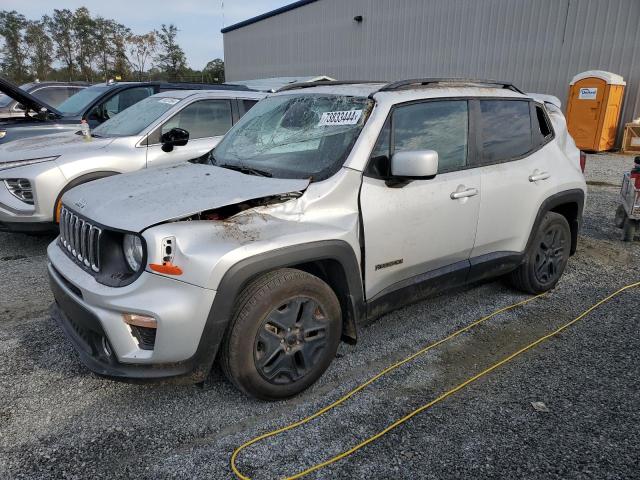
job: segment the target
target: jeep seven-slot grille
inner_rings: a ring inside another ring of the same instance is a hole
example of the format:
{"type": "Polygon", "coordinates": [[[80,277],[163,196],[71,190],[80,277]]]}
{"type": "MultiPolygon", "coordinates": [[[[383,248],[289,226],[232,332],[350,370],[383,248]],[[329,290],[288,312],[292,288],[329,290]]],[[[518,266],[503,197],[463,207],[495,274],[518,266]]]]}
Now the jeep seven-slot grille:
{"type": "Polygon", "coordinates": [[[63,248],[65,248],[75,261],[96,272],[100,272],[100,240],[102,233],[101,229],[84,220],[63,206],[61,210],[60,219],[60,241],[63,248]]]}

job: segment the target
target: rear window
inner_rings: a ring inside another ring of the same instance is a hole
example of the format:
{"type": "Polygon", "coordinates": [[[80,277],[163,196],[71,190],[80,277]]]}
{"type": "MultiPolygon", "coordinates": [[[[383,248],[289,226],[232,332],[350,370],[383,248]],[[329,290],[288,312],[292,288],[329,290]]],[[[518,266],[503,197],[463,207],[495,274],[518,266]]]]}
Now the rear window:
{"type": "Polygon", "coordinates": [[[483,164],[502,162],[521,157],[532,150],[533,145],[531,125],[530,107],[528,101],[498,100],[480,100],[481,118],[480,127],[482,151],[481,160],[483,164]]]}

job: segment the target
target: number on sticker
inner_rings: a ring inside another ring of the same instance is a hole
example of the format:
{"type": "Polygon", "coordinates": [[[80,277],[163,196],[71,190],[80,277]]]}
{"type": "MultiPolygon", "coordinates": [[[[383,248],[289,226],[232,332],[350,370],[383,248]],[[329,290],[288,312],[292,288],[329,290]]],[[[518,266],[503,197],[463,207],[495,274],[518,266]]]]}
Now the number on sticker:
{"type": "Polygon", "coordinates": [[[349,111],[345,111],[325,112],[322,115],[318,126],[341,125],[352,125],[357,124],[362,114],[362,110],[353,110],[349,111]]]}

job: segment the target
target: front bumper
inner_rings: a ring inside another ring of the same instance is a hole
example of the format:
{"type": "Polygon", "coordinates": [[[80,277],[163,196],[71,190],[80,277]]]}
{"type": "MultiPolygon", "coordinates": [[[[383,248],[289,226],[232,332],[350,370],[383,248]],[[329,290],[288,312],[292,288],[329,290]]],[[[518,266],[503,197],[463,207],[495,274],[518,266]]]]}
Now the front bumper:
{"type": "Polygon", "coordinates": [[[204,380],[209,371],[221,336],[202,338],[216,292],[145,271],[132,285],[117,288],[107,287],[96,282],[94,278],[79,267],[53,241],[48,250],[49,259],[48,270],[50,285],[56,301],[50,312],[74,344],[83,363],[97,374],[124,379],[150,380],[171,379],[175,381],[196,382],[204,380]],[[122,313],[134,313],[153,316],[158,322],[155,343],[152,350],[141,348],[129,325],[122,320],[122,313]],[[216,347],[211,356],[211,344],[216,347]]]}

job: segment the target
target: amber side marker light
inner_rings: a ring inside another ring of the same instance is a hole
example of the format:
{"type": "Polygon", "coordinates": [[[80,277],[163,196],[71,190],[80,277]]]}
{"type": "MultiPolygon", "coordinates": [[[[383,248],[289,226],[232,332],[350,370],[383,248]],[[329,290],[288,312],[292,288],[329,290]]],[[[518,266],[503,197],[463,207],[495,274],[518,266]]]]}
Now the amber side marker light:
{"type": "Polygon", "coordinates": [[[148,316],[130,313],[123,313],[122,316],[124,322],[129,325],[148,328],[157,328],[157,321],[155,318],[148,316]]]}
{"type": "Polygon", "coordinates": [[[150,264],[149,266],[153,271],[169,275],[182,275],[183,272],[181,268],[175,265],[170,262],[165,262],[162,264],[150,264]]]}

